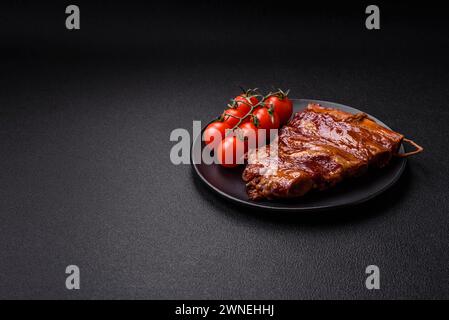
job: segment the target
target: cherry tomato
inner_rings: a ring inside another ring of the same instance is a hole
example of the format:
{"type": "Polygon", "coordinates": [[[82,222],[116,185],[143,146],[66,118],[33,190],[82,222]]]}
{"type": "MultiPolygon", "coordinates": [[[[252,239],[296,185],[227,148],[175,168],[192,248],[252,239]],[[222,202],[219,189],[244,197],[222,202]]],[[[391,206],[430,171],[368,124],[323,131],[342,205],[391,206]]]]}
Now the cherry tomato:
{"type": "Polygon", "coordinates": [[[232,105],[240,110],[244,115],[248,113],[252,107],[258,104],[259,100],[256,89],[253,89],[245,90],[242,88],[243,93],[239,95],[233,99],[233,103],[232,105]]]}
{"type": "Polygon", "coordinates": [[[244,113],[240,110],[237,108],[228,108],[230,109],[226,109],[223,114],[223,121],[227,124],[228,124],[231,129],[239,122],[239,119],[235,117],[237,117],[241,118],[241,117],[245,116],[246,113],[244,113]]]}
{"type": "Polygon", "coordinates": [[[255,105],[259,102],[259,101],[256,95],[240,94],[242,95],[237,96],[234,100],[237,102],[242,101],[248,103],[248,99],[250,100],[250,104],[254,106],[255,105]]]}
{"type": "Polygon", "coordinates": [[[251,108],[251,104],[245,99],[243,98],[239,100],[234,100],[236,101],[235,104],[236,107],[235,107],[243,116],[247,114],[250,110],[251,108]]]}
{"type": "Polygon", "coordinates": [[[265,105],[268,107],[273,106],[274,110],[274,112],[278,114],[281,126],[282,125],[286,123],[287,123],[291,116],[293,111],[293,104],[291,100],[285,95],[281,94],[282,95],[273,95],[269,97],[265,100],[265,105]]]}
{"type": "Polygon", "coordinates": [[[250,110],[251,106],[255,106],[259,101],[256,95],[248,96],[247,94],[243,94],[238,96],[234,99],[234,100],[238,108],[240,108],[245,114],[249,112],[250,110]]]}
{"type": "Polygon", "coordinates": [[[260,129],[276,129],[280,127],[280,122],[278,114],[276,112],[275,113],[273,108],[263,107],[257,107],[253,112],[254,115],[256,119],[254,119],[255,123],[256,126],[260,129]]]}
{"type": "Polygon", "coordinates": [[[239,164],[243,164],[243,160],[245,149],[244,141],[235,136],[228,136],[221,141],[217,148],[217,153],[216,151],[218,163],[224,167],[230,168],[238,166],[239,164]]]}
{"type": "Polygon", "coordinates": [[[227,123],[220,121],[215,121],[207,126],[203,134],[203,139],[207,145],[208,145],[213,142],[215,137],[219,138],[219,140],[215,142],[214,141],[214,145],[218,143],[220,141],[225,137],[226,129],[230,129],[229,125],[227,123]]]}
{"type": "Polygon", "coordinates": [[[248,146],[252,147],[257,147],[258,137],[258,129],[254,124],[252,120],[241,124],[239,127],[241,131],[242,136],[245,138],[245,145],[247,151],[248,147],[248,146]],[[253,139],[254,142],[249,143],[247,142],[252,141],[249,139],[253,139]],[[256,144],[253,146],[252,143],[256,144]]]}

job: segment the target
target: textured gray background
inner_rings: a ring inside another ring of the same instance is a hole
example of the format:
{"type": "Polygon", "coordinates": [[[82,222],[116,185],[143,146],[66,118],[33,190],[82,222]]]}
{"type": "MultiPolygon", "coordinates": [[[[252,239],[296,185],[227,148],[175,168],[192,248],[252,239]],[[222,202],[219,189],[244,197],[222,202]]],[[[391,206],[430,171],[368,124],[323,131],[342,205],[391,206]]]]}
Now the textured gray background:
{"type": "Polygon", "coordinates": [[[289,9],[281,15],[273,14],[268,3],[241,5],[218,2],[211,4],[125,5],[81,3],[81,30],[75,33],[64,30],[64,5],[9,4],[0,9],[2,58],[0,62],[0,165],[0,298],[152,298],[156,299],[215,298],[297,299],[302,298],[449,298],[449,247],[447,138],[448,134],[448,30],[440,9],[381,5],[382,29],[374,33],[364,29],[364,4],[351,4],[349,8],[312,6],[289,9]],[[238,207],[216,196],[198,181],[188,165],[171,165],[169,133],[175,128],[191,128],[192,120],[208,121],[222,110],[227,100],[238,93],[238,85],[291,88],[291,96],[334,101],[362,109],[425,146],[425,153],[411,159],[401,180],[383,195],[355,208],[300,216],[265,213],[238,207]],[[364,288],[365,266],[376,263],[381,269],[381,291],[369,291],[364,288]],[[70,263],[81,268],[81,291],[66,291],[64,269],[70,263]]]}

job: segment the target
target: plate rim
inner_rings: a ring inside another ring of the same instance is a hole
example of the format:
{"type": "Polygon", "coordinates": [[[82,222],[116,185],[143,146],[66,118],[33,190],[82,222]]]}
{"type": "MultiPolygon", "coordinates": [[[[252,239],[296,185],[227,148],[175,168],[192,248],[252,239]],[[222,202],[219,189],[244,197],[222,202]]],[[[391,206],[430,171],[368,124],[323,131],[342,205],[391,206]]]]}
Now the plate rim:
{"type": "MultiPolygon", "coordinates": [[[[401,165],[389,183],[376,192],[372,193],[367,196],[352,202],[333,205],[327,205],[303,207],[293,207],[271,206],[267,204],[261,204],[254,201],[250,203],[250,200],[243,200],[235,197],[219,189],[210,183],[199,171],[196,164],[193,160],[193,147],[197,141],[197,139],[201,137],[204,130],[212,121],[206,124],[201,130],[200,136],[197,136],[192,143],[190,153],[191,165],[196,173],[207,186],[216,192],[221,196],[227,199],[230,199],[238,203],[247,207],[256,208],[273,211],[296,212],[311,212],[322,211],[341,208],[344,207],[354,206],[370,200],[376,197],[387,190],[398,181],[406,167],[407,159],[402,157],[401,165]]],[[[361,110],[337,102],[333,102],[322,100],[303,98],[291,98],[292,101],[299,101],[304,100],[324,104],[328,103],[333,104],[342,105],[342,106],[362,112],[361,110]]],[[[382,125],[391,130],[393,130],[380,120],[369,114],[365,113],[371,118],[382,125]]],[[[402,143],[401,143],[400,149],[404,148],[402,143]]]]}

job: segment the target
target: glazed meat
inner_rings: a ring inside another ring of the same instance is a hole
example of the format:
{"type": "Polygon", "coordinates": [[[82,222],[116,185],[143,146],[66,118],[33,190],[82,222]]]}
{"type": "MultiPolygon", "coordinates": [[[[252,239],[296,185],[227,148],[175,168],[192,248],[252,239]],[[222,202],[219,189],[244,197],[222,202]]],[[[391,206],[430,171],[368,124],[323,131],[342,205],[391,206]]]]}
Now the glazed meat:
{"type": "Polygon", "coordinates": [[[309,104],[305,110],[295,114],[291,121],[280,130],[278,138],[270,145],[264,147],[266,152],[253,151],[248,154],[248,164],[243,173],[243,179],[246,183],[247,191],[249,198],[254,200],[299,197],[314,189],[321,190],[331,187],[344,179],[363,174],[370,167],[385,167],[397,152],[404,137],[400,134],[386,128],[369,119],[366,114],[360,113],[355,115],[335,109],[324,108],[317,104],[309,104]],[[277,157],[273,156],[277,150],[277,157]]]}

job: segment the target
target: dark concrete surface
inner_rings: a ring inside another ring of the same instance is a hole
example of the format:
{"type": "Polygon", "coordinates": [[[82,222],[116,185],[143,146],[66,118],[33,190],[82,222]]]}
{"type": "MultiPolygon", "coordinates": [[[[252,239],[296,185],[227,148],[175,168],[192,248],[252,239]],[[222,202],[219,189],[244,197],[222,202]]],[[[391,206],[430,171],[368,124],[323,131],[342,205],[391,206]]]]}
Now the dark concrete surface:
{"type": "Polygon", "coordinates": [[[348,2],[347,7],[310,5],[296,8],[287,6],[279,14],[269,2],[241,4],[227,2],[150,5],[140,2],[121,4],[81,2],[81,31],[71,32],[64,29],[65,4],[14,2],[1,4],[0,117],[0,298],[65,299],[95,298],[154,299],[294,299],[324,298],[353,299],[449,298],[448,140],[449,92],[447,20],[439,7],[431,3],[426,7],[381,4],[380,31],[367,31],[364,26],[364,3],[348,2]],[[191,129],[192,120],[208,121],[220,113],[228,99],[239,93],[238,85],[268,89],[272,86],[290,88],[292,97],[335,101],[366,111],[424,146],[425,152],[409,161],[400,182],[376,199],[349,209],[302,215],[281,215],[242,208],[215,195],[198,180],[188,165],[174,166],[170,161],[170,132],[177,127],[191,129]],[[366,265],[377,264],[381,271],[381,290],[371,292],[364,287],[366,265]],[[81,290],[65,290],[65,266],[77,264],[81,271],[81,290]]]}

